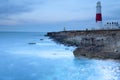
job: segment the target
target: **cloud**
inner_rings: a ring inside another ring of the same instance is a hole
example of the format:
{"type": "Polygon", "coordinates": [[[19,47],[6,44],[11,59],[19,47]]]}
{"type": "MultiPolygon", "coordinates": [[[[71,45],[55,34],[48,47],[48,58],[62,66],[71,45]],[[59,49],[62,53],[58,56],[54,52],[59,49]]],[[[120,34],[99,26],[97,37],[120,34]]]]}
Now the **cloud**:
{"type": "Polygon", "coordinates": [[[11,25],[9,24],[14,24],[15,23],[16,24],[18,20],[16,21],[8,17],[11,16],[20,15],[20,14],[32,11],[33,10],[35,9],[33,9],[34,5],[41,4],[42,4],[42,0],[0,0],[0,24],[11,25]]]}
{"type": "MultiPolygon", "coordinates": [[[[91,10],[94,6],[90,4],[86,1],[80,0],[2,0],[2,2],[0,4],[1,5],[0,8],[0,18],[3,20],[14,20],[26,22],[39,22],[37,23],[42,22],[53,22],[66,21],[81,20],[85,20],[93,17],[94,16],[94,12],[91,12],[94,10],[91,10]],[[85,3],[86,5],[86,6],[84,5],[85,3]]],[[[95,3],[95,0],[93,0],[91,1],[95,3]]]]}
{"type": "Polygon", "coordinates": [[[105,4],[104,2],[104,6],[102,7],[103,11],[103,18],[106,20],[113,20],[120,21],[120,15],[119,17],[120,11],[120,6],[119,8],[120,1],[116,1],[110,2],[108,4],[107,0],[105,4]]]}
{"type": "Polygon", "coordinates": [[[112,17],[120,20],[120,8],[119,7],[111,11],[111,12],[113,16],[112,17]]]}
{"type": "MultiPolygon", "coordinates": [[[[35,25],[36,24],[40,24],[44,23],[48,24],[52,23],[51,24],[55,23],[64,22],[60,24],[63,24],[65,22],[69,22],[73,21],[74,22],[75,26],[76,24],[74,21],[76,21],[82,22],[81,24],[86,24],[88,24],[87,20],[91,20],[89,21],[93,22],[95,21],[96,7],[96,2],[99,0],[91,0],[90,2],[86,0],[87,1],[83,0],[1,0],[0,3],[0,24],[5,25],[14,25],[14,23],[17,27],[20,23],[23,24],[31,24],[35,25]],[[82,21],[86,22],[84,23],[82,21]]],[[[116,1],[116,2],[113,0],[111,1],[107,0],[103,0],[105,1],[101,1],[102,5],[102,9],[104,21],[106,19],[110,20],[113,19],[120,19],[119,15],[120,13],[119,7],[120,1],[116,1]]],[[[80,25],[80,24],[78,24],[76,25],[80,25]]]]}
{"type": "Polygon", "coordinates": [[[24,12],[28,12],[32,10],[32,6],[35,4],[41,3],[41,0],[40,1],[38,0],[33,0],[35,1],[31,0],[0,0],[0,17],[5,17],[10,15],[19,14],[24,12]]]}
{"type": "Polygon", "coordinates": [[[18,24],[18,22],[14,20],[0,20],[0,25],[12,25],[18,24]],[[8,24],[6,24],[6,23],[7,23],[8,24]]]}
{"type": "Polygon", "coordinates": [[[93,17],[94,16],[94,12],[91,11],[94,11],[90,9],[95,6],[92,6],[86,1],[72,0],[46,0],[41,3],[43,4],[38,5],[34,5],[34,10],[22,13],[19,15],[12,15],[8,17],[11,19],[18,20],[18,19],[22,21],[28,22],[32,23],[31,22],[35,23],[33,22],[40,23],[45,23],[45,22],[47,23],[56,22],[54,23],[59,22],[69,21],[78,20],[86,20],[93,17]],[[87,6],[83,5],[79,5],[82,4],[88,4],[87,6]]]}

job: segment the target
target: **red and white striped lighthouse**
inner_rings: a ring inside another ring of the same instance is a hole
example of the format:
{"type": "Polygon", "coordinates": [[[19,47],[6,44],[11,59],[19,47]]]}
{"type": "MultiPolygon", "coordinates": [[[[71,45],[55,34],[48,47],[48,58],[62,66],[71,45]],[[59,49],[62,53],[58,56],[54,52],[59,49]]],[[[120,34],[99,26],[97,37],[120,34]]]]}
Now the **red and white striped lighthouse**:
{"type": "Polygon", "coordinates": [[[101,2],[99,1],[97,2],[96,11],[96,22],[99,27],[102,27],[102,20],[101,7],[101,2]]]}

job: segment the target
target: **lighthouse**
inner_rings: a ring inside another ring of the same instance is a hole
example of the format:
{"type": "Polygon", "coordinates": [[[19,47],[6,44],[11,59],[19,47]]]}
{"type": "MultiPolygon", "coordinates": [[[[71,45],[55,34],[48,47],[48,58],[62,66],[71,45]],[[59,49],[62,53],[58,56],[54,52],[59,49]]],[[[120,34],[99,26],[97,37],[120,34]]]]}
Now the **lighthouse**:
{"type": "Polygon", "coordinates": [[[101,7],[101,2],[99,1],[97,2],[96,11],[96,21],[98,28],[102,28],[102,20],[101,7]]]}

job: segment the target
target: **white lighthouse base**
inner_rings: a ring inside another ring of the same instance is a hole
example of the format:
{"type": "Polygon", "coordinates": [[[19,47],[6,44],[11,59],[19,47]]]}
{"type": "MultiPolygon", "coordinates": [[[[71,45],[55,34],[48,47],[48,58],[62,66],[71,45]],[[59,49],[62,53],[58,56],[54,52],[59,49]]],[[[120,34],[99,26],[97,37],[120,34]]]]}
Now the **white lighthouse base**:
{"type": "Polygon", "coordinates": [[[96,26],[97,29],[104,29],[103,24],[102,26],[102,21],[97,21],[96,26]]]}

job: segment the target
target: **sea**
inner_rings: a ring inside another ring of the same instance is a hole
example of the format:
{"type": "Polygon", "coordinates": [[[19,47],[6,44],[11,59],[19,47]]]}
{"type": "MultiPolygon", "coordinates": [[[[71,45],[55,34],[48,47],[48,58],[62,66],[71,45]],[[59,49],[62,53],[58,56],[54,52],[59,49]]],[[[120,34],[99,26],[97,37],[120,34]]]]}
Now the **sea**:
{"type": "Polygon", "coordinates": [[[118,60],[114,60],[106,59],[108,60],[94,59],[85,58],[83,57],[79,58],[75,58],[73,54],[75,47],[68,47],[61,44],[55,42],[51,39],[49,37],[45,36],[46,32],[0,32],[0,80],[120,80],[120,61],[118,60]]]}

